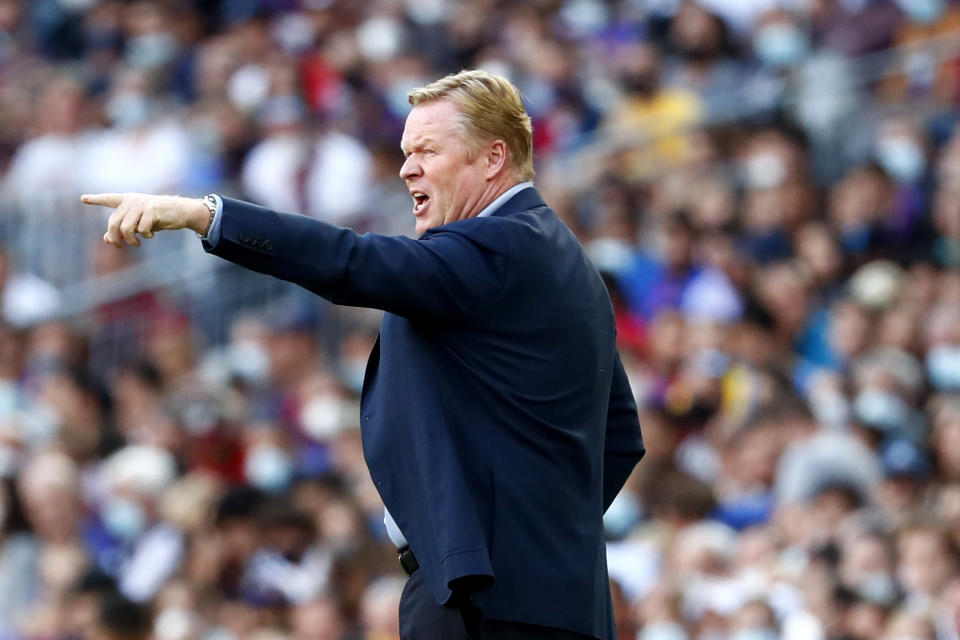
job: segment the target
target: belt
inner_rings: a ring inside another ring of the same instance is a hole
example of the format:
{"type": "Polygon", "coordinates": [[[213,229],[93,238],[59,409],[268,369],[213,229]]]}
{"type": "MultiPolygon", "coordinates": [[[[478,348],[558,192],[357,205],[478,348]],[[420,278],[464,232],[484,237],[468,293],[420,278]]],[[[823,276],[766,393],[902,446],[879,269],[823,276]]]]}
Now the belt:
{"type": "Polygon", "coordinates": [[[400,550],[398,556],[399,564],[407,575],[409,576],[419,569],[419,564],[411,548],[408,546],[400,550]]]}

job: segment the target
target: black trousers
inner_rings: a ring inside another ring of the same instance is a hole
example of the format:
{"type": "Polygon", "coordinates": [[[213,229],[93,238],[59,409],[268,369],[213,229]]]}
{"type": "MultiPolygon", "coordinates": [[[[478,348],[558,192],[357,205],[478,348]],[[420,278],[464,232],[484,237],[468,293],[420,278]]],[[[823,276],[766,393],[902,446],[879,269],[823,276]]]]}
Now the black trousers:
{"type": "Polygon", "coordinates": [[[402,594],[399,607],[400,635],[401,640],[592,640],[591,637],[555,628],[489,619],[482,616],[481,612],[468,603],[458,607],[438,605],[429,590],[422,571],[415,571],[408,579],[402,594]]]}

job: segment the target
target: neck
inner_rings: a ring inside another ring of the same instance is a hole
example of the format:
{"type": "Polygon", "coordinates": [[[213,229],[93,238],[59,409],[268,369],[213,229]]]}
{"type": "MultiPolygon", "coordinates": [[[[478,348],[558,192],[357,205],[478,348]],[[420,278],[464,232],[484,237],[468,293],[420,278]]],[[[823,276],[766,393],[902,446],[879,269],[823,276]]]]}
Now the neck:
{"type": "Polygon", "coordinates": [[[476,216],[501,195],[508,190],[521,182],[513,174],[498,177],[488,183],[472,212],[471,217],[476,216]]]}

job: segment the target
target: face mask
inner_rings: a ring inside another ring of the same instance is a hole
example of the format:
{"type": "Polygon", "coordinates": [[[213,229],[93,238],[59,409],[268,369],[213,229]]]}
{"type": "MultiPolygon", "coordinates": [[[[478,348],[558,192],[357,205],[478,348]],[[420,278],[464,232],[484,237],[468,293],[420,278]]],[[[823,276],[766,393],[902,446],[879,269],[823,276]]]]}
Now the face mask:
{"type": "Polygon", "coordinates": [[[818,423],[833,428],[842,428],[846,425],[849,418],[850,410],[849,404],[845,396],[835,389],[825,389],[812,392],[809,399],[811,408],[818,423]]]}
{"type": "Polygon", "coordinates": [[[744,181],[747,186],[760,189],[776,187],[783,183],[787,174],[787,168],[782,158],[776,152],[762,151],[752,154],[746,158],[743,164],[742,170],[744,181]]]}
{"type": "Polygon", "coordinates": [[[868,388],[861,391],[857,396],[854,403],[854,411],[857,418],[865,424],[885,430],[897,430],[906,428],[909,420],[909,409],[903,401],[897,395],[877,389],[868,388]]]}
{"type": "Polygon", "coordinates": [[[143,94],[128,92],[116,94],[109,99],[106,106],[107,115],[114,126],[124,129],[133,128],[144,124],[150,116],[150,107],[148,99],[143,94]]]}
{"type": "Polygon", "coordinates": [[[96,0],[59,0],[59,4],[65,9],[72,11],[84,11],[90,8],[94,4],[96,0]]]}
{"type": "Polygon", "coordinates": [[[856,587],[856,591],[865,599],[874,603],[887,604],[893,602],[897,596],[897,590],[896,585],[892,577],[884,571],[870,573],[863,578],[856,587]]]}
{"type": "Polygon", "coordinates": [[[392,17],[377,16],[368,19],[359,26],[356,31],[356,40],[359,51],[366,59],[376,62],[383,62],[394,58],[403,44],[403,29],[401,24],[392,17]]]}
{"type": "Polygon", "coordinates": [[[275,24],[270,33],[288,54],[295,55],[309,50],[315,41],[316,33],[316,27],[314,23],[306,14],[298,13],[290,13],[276,20],[275,24]]]}
{"type": "Polygon", "coordinates": [[[321,442],[325,442],[336,436],[342,426],[343,402],[336,396],[322,395],[313,398],[304,405],[300,417],[304,431],[314,439],[321,442]]]}
{"type": "Polygon", "coordinates": [[[603,3],[596,0],[565,0],[559,14],[565,27],[577,36],[586,36],[599,31],[607,25],[610,18],[609,11],[603,3]]]}
{"type": "Polygon", "coordinates": [[[585,248],[587,254],[594,265],[599,271],[611,273],[619,273],[629,266],[635,253],[634,248],[626,241],[614,238],[598,238],[589,242],[585,248]]]}
{"type": "Polygon", "coordinates": [[[202,640],[237,640],[237,636],[230,630],[224,627],[214,627],[214,628],[204,633],[201,637],[202,640]]]}
{"type": "Polygon", "coordinates": [[[896,0],[897,4],[911,22],[918,24],[931,24],[940,19],[944,12],[945,8],[943,0],[896,0]]]}
{"type": "Polygon", "coordinates": [[[775,630],[768,628],[750,628],[739,630],[730,636],[730,640],[777,640],[779,637],[775,630]]]}
{"type": "Polygon", "coordinates": [[[231,371],[245,382],[250,383],[257,383],[265,380],[269,373],[270,365],[269,355],[259,342],[244,340],[231,345],[228,352],[229,366],[231,371]]]}
{"type": "Polygon", "coordinates": [[[624,490],[617,495],[606,512],[603,516],[604,529],[608,536],[615,539],[620,539],[627,535],[640,518],[641,512],[638,500],[631,492],[624,490]]]}
{"type": "Polygon", "coordinates": [[[190,611],[186,609],[178,607],[171,607],[165,609],[159,613],[155,619],[154,626],[154,637],[158,640],[187,640],[192,637],[194,632],[193,625],[193,617],[190,611]]]}
{"type": "Polygon", "coordinates": [[[109,499],[102,509],[102,516],[103,524],[111,534],[125,542],[133,541],[142,533],[146,525],[146,516],[141,506],[136,502],[127,498],[118,497],[109,499]]]}
{"type": "Polygon", "coordinates": [[[929,379],[935,388],[939,390],[950,390],[960,388],[960,346],[942,344],[933,347],[927,354],[925,361],[929,379]]]}
{"type": "Polygon", "coordinates": [[[673,622],[657,622],[645,625],[644,630],[638,634],[638,640],[688,640],[689,637],[685,630],[678,624],[673,622]]]}
{"type": "Polygon", "coordinates": [[[883,138],[877,144],[877,158],[882,167],[899,182],[910,182],[920,177],[925,169],[926,160],[921,149],[911,139],[900,136],[883,138]]]}
{"type": "Polygon", "coordinates": [[[753,46],[759,60],[766,66],[777,68],[788,67],[797,63],[807,54],[808,42],[806,35],[797,27],[791,23],[777,22],[763,26],[759,29],[754,39],[753,46]]]}
{"type": "Polygon", "coordinates": [[[127,42],[126,57],[131,66],[137,68],[152,69],[168,63],[175,55],[178,43],[176,38],[172,34],[164,32],[136,36],[127,42]]]}
{"type": "Polygon", "coordinates": [[[413,21],[422,26],[428,27],[442,22],[449,14],[451,9],[444,0],[405,0],[406,13],[413,21]]]}
{"type": "Polygon", "coordinates": [[[252,448],[247,454],[244,467],[246,479],[254,486],[268,493],[276,493],[286,488],[292,478],[293,468],[289,456],[279,448],[272,446],[259,445],[252,448]]]}

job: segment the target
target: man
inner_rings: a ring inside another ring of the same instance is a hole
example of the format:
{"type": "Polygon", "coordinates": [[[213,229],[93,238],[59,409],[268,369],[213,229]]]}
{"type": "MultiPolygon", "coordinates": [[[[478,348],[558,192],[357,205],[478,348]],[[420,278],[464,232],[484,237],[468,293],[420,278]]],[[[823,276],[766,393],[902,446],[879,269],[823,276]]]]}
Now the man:
{"type": "Polygon", "coordinates": [[[119,246],[162,229],[190,228],[200,234],[208,251],[249,268],[293,281],[336,303],[379,308],[387,311],[364,378],[361,414],[365,458],[388,511],[387,524],[409,576],[400,608],[401,634],[404,639],[515,638],[615,638],[601,517],[644,452],[634,401],[616,350],[613,311],[602,281],[577,242],[532,186],[532,129],[518,92],[507,80],[479,71],[465,71],[411,92],[409,113],[401,145],[406,158],[400,172],[413,198],[418,239],[364,234],[224,198],[207,208],[201,200],[136,194],[84,196],[84,202],[115,207],[104,240],[119,246]]]}

